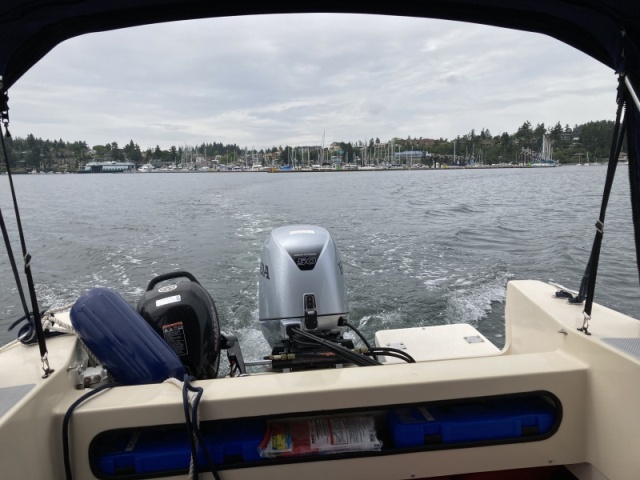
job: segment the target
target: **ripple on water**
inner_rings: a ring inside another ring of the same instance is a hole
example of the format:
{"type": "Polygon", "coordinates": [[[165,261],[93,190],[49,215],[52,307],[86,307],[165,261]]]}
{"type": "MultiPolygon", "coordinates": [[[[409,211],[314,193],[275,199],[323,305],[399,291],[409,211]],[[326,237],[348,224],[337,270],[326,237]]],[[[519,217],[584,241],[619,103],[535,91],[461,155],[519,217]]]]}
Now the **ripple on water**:
{"type": "MultiPolygon", "coordinates": [[[[25,207],[21,212],[41,306],[68,304],[89,288],[102,285],[118,291],[134,306],[153,276],[175,270],[189,270],[214,297],[225,328],[239,335],[246,358],[261,356],[266,345],[257,326],[257,283],[260,251],[265,237],[277,226],[296,223],[318,224],[330,230],[341,251],[350,303],[350,321],[361,327],[369,339],[379,329],[466,322],[499,340],[503,334],[505,290],[509,278],[555,279],[568,286],[578,286],[593,240],[593,221],[598,215],[602,179],[596,168],[577,173],[561,168],[539,170],[382,172],[372,175],[347,174],[243,175],[232,174],[127,176],[73,175],[15,177],[16,188],[25,207]],[[78,198],[83,199],[83,209],[78,209],[78,198]]],[[[629,225],[628,186],[621,180],[614,187],[608,214],[608,228],[598,280],[597,301],[636,316],[640,316],[632,232],[629,225]]],[[[21,312],[10,268],[1,268],[0,325],[6,328],[21,312]]],[[[0,190],[1,205],[10,201],[5,188],[0,190]]],[[[14,334],[1,333],[0,343],[6,343],[14,334]]],[[[9,230],[15,235],[15,223],[6,218],[9,230]]]]}

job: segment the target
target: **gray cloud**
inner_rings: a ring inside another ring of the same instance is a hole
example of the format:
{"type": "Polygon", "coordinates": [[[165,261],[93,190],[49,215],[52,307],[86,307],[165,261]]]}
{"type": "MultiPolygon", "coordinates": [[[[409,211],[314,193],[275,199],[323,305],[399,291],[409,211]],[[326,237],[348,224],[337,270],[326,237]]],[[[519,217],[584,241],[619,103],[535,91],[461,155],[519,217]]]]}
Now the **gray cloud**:
{"type": "Polygon", "coordinates": [[[122,145],[132,139],[143,148],[217,141],[259,148],[291,144],[318,144],[326,131],[326,142],[407,137],[450,138],[487,127],[494,135],[515,129],[524,122],[572,124],[614,117],[616,76],[605,67],[569,47],[544,36],[482,26],[431,20],[348,15],[283,15],[181,22],[89,35],[64,42],[30,72],[10,91],[12,132],[20,137],[30,133],[42,138],[86,141],[91,145],[115,141],[122,145]]]}

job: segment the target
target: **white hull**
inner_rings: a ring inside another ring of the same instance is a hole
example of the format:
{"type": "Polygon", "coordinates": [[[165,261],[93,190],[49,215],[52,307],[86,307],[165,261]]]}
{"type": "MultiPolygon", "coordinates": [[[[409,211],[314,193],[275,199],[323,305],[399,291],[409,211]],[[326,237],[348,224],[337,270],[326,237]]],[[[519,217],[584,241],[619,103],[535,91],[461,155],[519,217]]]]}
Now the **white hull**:
{"type": "MultiPolygon", "coordinates": [[[[476,472],[567,464],[581,478],[635,479],[640,468],[638,456],[640,421],[635,409],[640,400],[640,359],[604,342],[604,338],[624,338],[631,345],[640,345],[640,324],[637,320],[594,304],[590,337],[576,330],[582,323],[582,308],[553,297],[555,287],[536,281],[513,281],[508,284],[506,310],[506,347],[500,351],[478,356],[361,368],[356,367],[287,373],[261,374],[196,382],[205,389],[200,410],[201,421],[277,415],[287,415],[357,408],[372,413],[393,405],[540,391],[553,393],[562,403],[562,419],[556,433],[542,441],[330,460],[253,467],[220,471],[224,479],[264,478],[353,478],[390,479],[422,478],[476,472]]],[[[78,362],[76,340],[72,335],[49,340],[49,360],[56,373],[42,380],[38,349],[19,344],[1,351],[0,400],[11,407],[0,416],[0,438],[9,439],[0,450],[3,478],[54,479],[64,478],[61,425],[68,407],[85,392],[74,388],[76,372],[66,370],[78,362]]],[[[87,453],[91,441],[101,432],[121,428],[184,423],[181,393],[174,385],[166,384],[115,387],[88,400],[74,412],[70,430],[71,461],[74,478],[94,479],[87,453]]]]}

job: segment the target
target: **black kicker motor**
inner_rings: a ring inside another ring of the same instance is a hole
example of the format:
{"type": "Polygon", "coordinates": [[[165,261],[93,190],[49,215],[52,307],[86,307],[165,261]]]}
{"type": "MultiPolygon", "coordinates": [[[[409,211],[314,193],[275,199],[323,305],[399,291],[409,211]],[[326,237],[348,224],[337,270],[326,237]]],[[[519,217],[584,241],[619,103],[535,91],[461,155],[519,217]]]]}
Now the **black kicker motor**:
{"type": "Polygon", "coordinates": [[[151,280],[145,293],[138,303],[137,310],[153,328],[168,344],[182,361],[188,373],[197,379],[214,378],[218,375],[221,340],[219,321],[214,301],[192,274],[184,271],[177,271],[161,275],[151,280]]]}

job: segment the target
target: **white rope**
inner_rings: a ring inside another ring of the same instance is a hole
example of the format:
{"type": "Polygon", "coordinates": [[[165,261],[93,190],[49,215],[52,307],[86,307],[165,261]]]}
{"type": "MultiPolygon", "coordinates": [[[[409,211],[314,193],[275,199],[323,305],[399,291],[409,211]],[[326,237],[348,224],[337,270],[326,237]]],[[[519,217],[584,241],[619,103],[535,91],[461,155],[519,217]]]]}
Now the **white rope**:
{"type": "Polygon", "coordinates": [[[45,316],[47,314],[53,314],[62,312],[67,311],[71,309],[75,302],[73,303],[69,303],[69,304],[57,307],[53,307],[49,309],[45,312],[45,316]]]}
{"type": "MultiPolygon", "coordinates": [[[[72,303],[62,306],[48,309],[44,314],[42,318],[43,328],[54,330],[78,336],[72,324],[62,320],[62,317],[55,314],[69,311],[74,304],[72,303]]],[[[96,365],[102,364],[102,361],[94,354],[80,337],[77,337],[78,341],[83,347],[91,361],[96,365]]]]}
{"type": "Polygon", "coordinates": [[[71,324],[64,321],[55,314],[68,311],[73,305],[73,303],[68,305],[52,308],[47,310],[42,317],[43,328],[55,329],[56,330],[71,334],[75,334],[75,330],[71,324]]]}
{"type": "MultiPolygon", "coordinates": [[[[72,325],[58,318],[55,314],[67,311],[73,306],[73,303],[70,304],[49,309],[43,313],[41,320],[42,322],[43,330],[49,330],[58,331],[75,335],[75,330],[72,325]]],[[[24,345],[18,338],[0,347],[0,352],[3,352],[18,345],[24,345]]]]}

